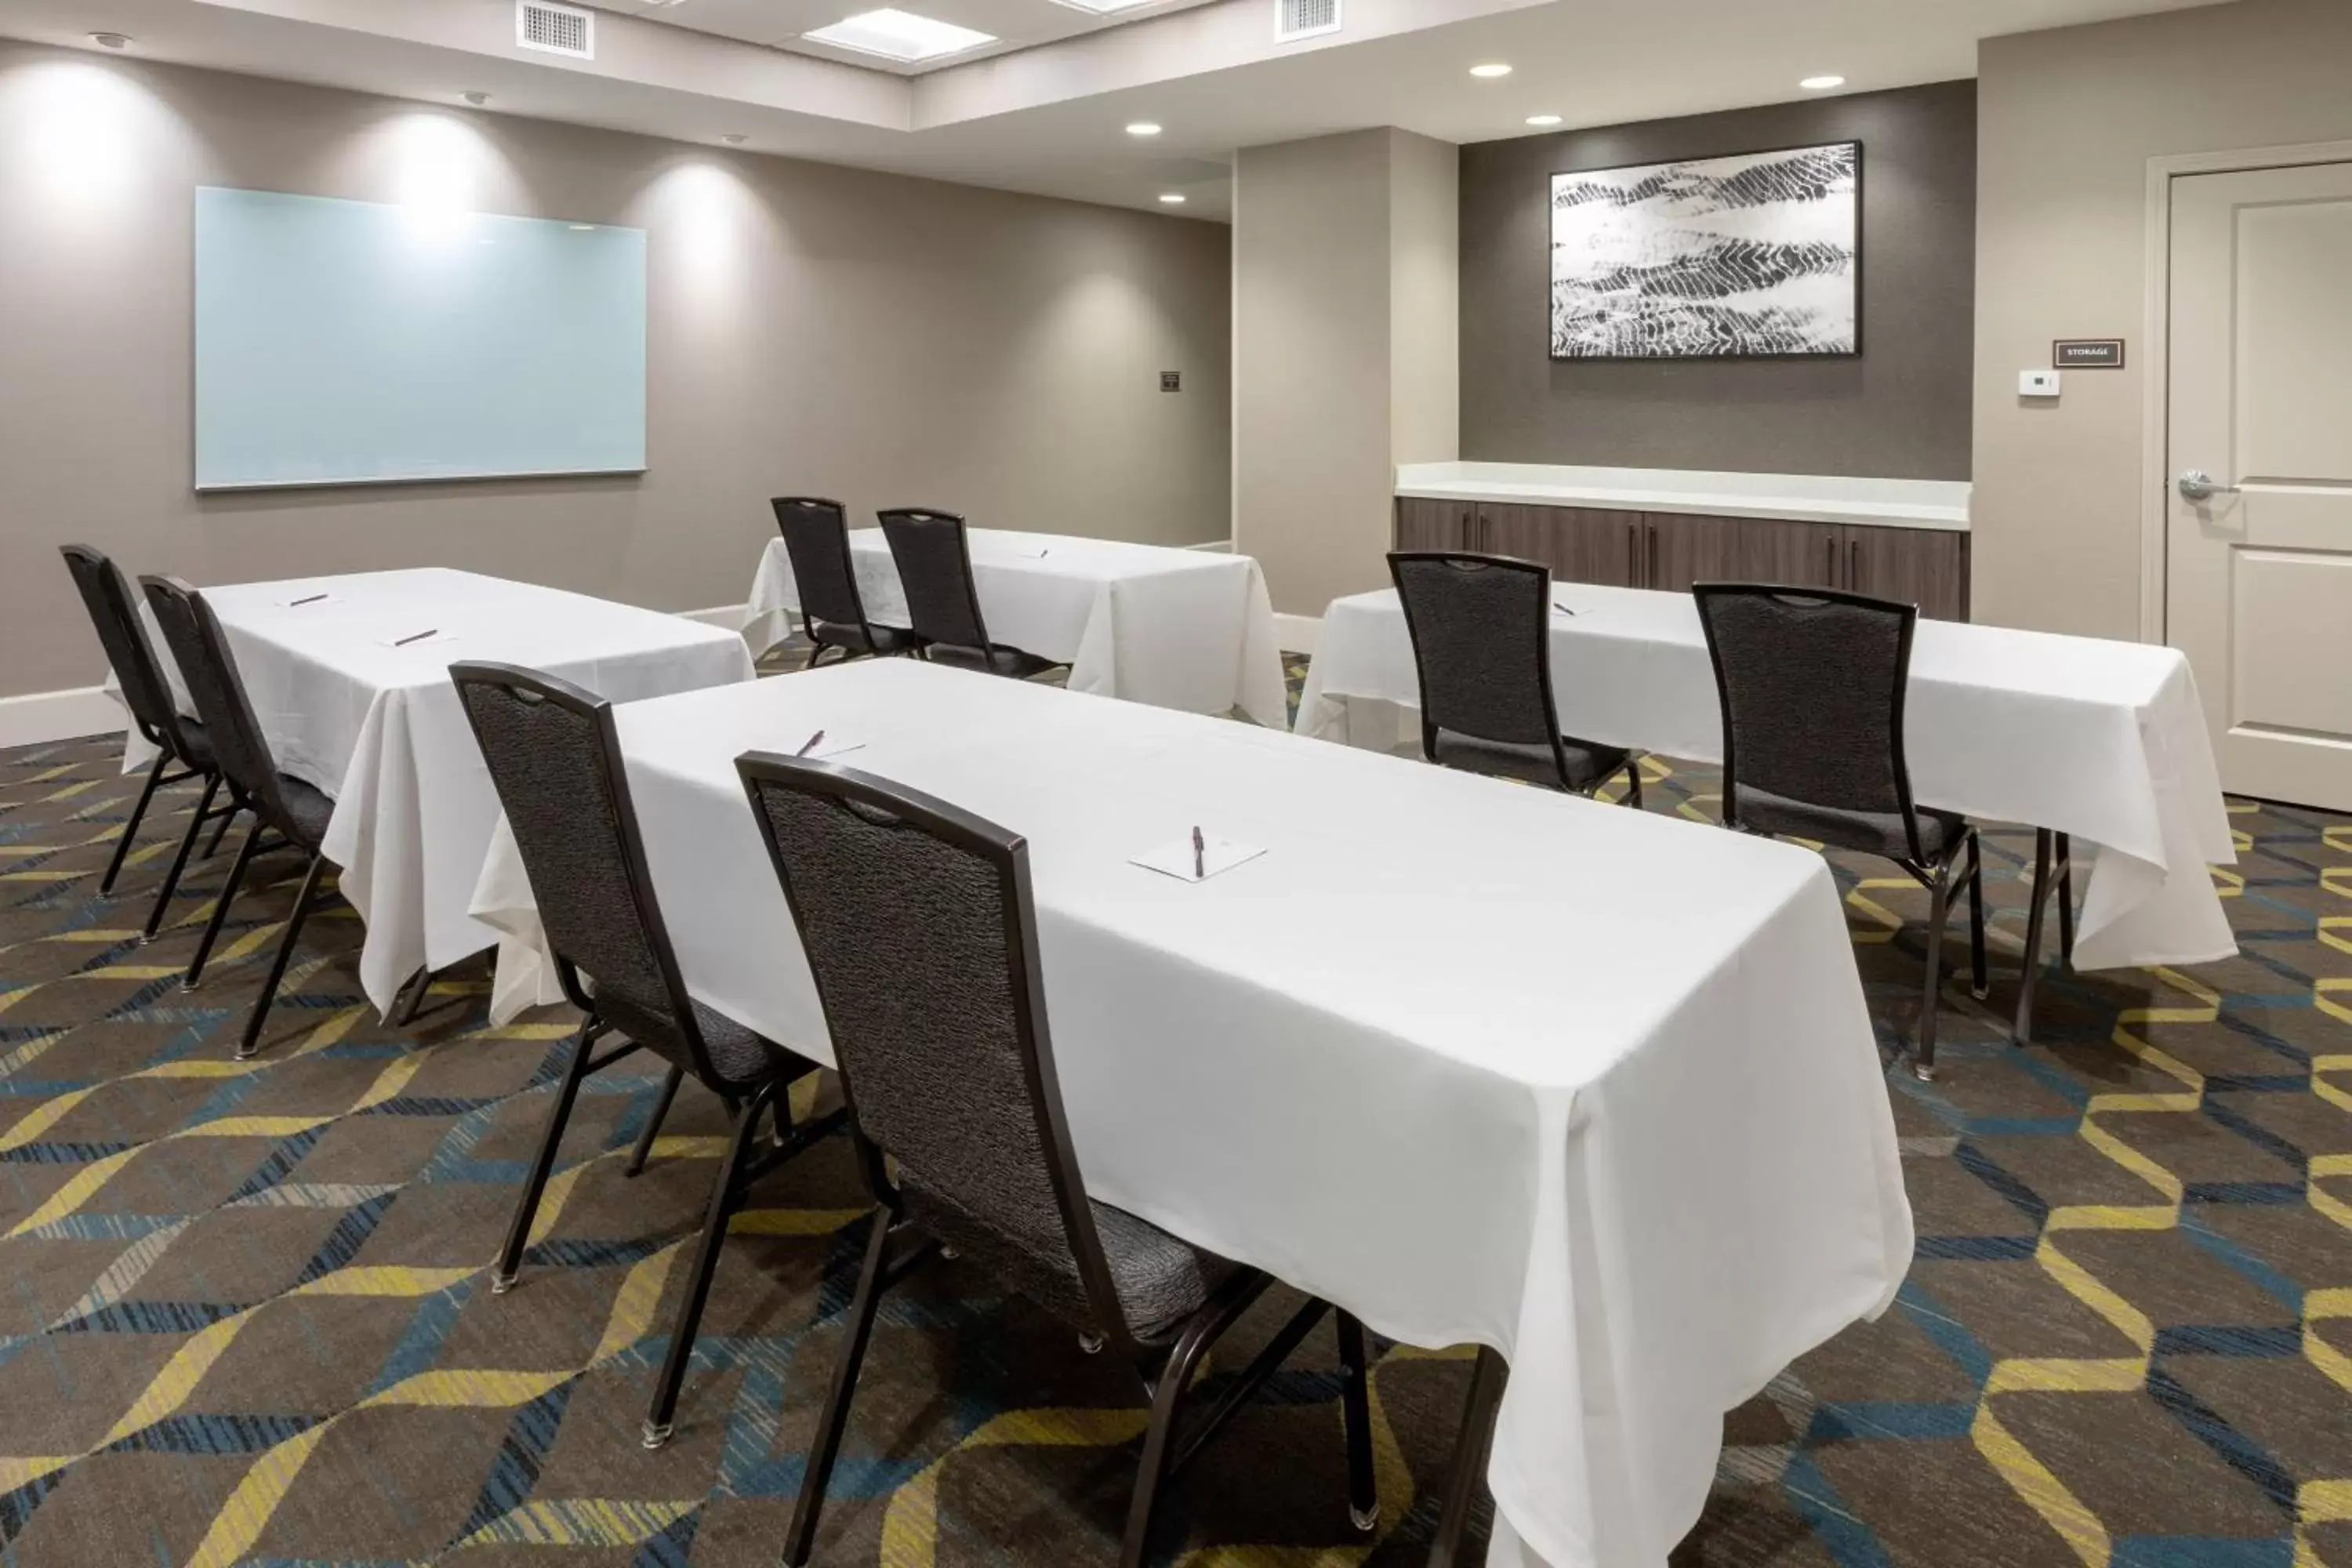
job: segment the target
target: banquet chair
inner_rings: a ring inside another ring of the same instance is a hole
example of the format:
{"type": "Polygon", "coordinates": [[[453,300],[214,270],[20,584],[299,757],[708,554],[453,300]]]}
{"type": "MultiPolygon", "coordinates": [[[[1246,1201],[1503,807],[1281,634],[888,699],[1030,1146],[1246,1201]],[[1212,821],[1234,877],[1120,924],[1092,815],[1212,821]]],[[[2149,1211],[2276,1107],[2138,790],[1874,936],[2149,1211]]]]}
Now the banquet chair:
{"type": "Polygon", "coordinates": [[[1413,650],[1420,689],[1423,756],[1441,765],[1588,795],[1622,770],[1628,782],[1622,803],[1638,809],[1643,805],[1640,767],[1628,751],[1563,736],[1559,730],[1550,658],[1551,575],[1541,563],[1498,556],[1450,552],[1397,552],[1388,556],[1413,650]]]}
{"type": "Polygon", "coordinates": [[[1892,860],[1930,891],[1925,992],[1913,1068],[1923,1080],[1934,1078],[1943,935],[1956,879],[1965,859],[1970,908],[1972,993],[1979,1001],[1988,994],[1979,846],[1977,831],[1958,814],[1917,805],[1912,796],[1905,742],[1905,707],[1917,607],[1843,591],[1735,584],[1699,584],[1693,589],[1716,674],[1721,703],[1724,760],[1722,816],[1725,826],[1753,833],[1790,836],[1892,860]]]}
{"type": "Polygon", "coordinates": [[[793,1127],[788,1095],[793,1084],[818,1070],[816,1065],[695,1000],[685,988],[650,878],[609,702],[567,681],[506,665],[459,661],[449,671],[482,752],[530,884],[563,994],[583,1014],[569,1065],[491,1277],[492,1293],[504,1294],[515,1285],[535,1216],[580,1089],[587,1077],[642,1047],[669,1064],[658,1100],[625,1169],[638,1174],[681,1080],[688,1074],[720,1099],[730,1116],[729,1145],[710,1193],[698,1251],[641,1435],[646,1448],[659,1448],[672,1436],[677,1402],[729,1223],[754,1183],[842,1125],[840,1111],[793,1127]],[[595,1055],[596,1042],[613,1033],[625,1037],[617,1047],[595,1055]],[[772,1120],[774,1142],[755,1152],[762,1126],[772,1120]]]}
{"type": "Polygon", "coordinates": [[[908,629],[877,625],[868,620],[855,573],[845,508],[839,501],[818,498],[779,497],[770,502],[791,564],[805,632],[815,648],[806,668],[814,668],[827,648],[836,651],[839,662],[856,657],[913,652],[917,640],[908,629]]]}
{"type": "Polygon", "coordinates": [[[1025,679],[1063,666],[1063,662],[989,640],[970,557],[967,526],[961,516],[923,509],[887,509],[877,514],[905,595],[913,632],[922,658],[939,663],[1025,679]]]}
{"type": "Polygon", "coordinates": [[[213,804],[223,782],[204,723],[179,712],[170,686],[138,621],[134,602],[121,571],[107,555],[88,544],[71,543],[60,548],[114,674],[135,731],[158,752],[137,801],[121,831],[98,890],[109,896],[158,788],[202,778],[204,791],[163,880],[142,933],[142,941],[153,941],[194,844],[205,825],[218,819],[214,847],[236,809],[234,802],[215,809],[213,804]]]}
{"type": "Polygon", "coordinates": [[[291,847],[308,856],[306,869],[260,991],[249,1011],[236,1055],[242,1060],[256,1054],[261,1031],[325,870],[321,846],[334,802],[310,784],[280,772],[251,706],[226,634],[211,605],[190,584],[173,576],[144,575],[141,583],[207,734],[234,808],[251,812],[254,819],[219,893],[183,984],[195,988],[249,866],[257,854],[291,847]]]}
{"type": "MultiPolygon", "coordinates": [[[[737,763],[795,921],[835,1050],[858,1163],[878,1203],[840,1352],[800,1488],[783,1560],[805,1563],[883,1292],[936,1256],[959,1256],[1075,1329],[1088,1353],[1108,1348],[1134,1366],[1151,1406],[1120,1557],[1124,1568],[1140,1568],[1164,1483],[1314,1329],[1328,1304],[1311,1300],[1292,1315],[1252,1363],[1181,1433],[1202,1357],[1273,1283],[1266,1274],[1231,1262],[1088,1194],[1073,1150],[1050,1045],[1026,841],[945,803],[846,768],[754,752],[737,763]]],[[[1344,1312],[1338,1320],[1352,1520],[1364,1531],[1377,1523],[1363,1330],[1344,1312]]]]}

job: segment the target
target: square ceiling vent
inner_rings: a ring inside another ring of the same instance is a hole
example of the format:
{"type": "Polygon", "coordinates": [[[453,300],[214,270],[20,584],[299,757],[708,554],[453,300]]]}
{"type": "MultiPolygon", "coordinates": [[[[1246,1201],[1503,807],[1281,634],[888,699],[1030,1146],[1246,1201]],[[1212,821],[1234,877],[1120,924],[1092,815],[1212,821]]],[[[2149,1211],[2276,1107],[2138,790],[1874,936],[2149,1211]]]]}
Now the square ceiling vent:
{"type": "Polygon", "coordinates": [[[583,59],[594,58],[594,34],[593,13],[578,7],[551,3],[547,0],[516,0],[516,42],[520,47],[583,59]]]}
{"type": "Polygon", "coordinates": [[[1339,31],[1341,26],[1341,0],[1275,0],[1276,41],[1285,42],[1339,31]]]}

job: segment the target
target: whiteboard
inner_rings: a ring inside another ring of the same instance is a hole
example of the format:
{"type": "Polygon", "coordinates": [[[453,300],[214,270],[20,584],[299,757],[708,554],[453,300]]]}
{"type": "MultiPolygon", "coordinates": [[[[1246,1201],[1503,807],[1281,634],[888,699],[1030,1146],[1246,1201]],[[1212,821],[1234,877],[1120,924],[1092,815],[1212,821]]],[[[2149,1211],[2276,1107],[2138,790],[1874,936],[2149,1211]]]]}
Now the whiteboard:
{"type": "Polygon", "coordinates": [[[194,227],[194,480],[197,490],[412,480],[639,472],[646,468],[646,232],[640,229],[215,187],[197,188],[194,227]]]}

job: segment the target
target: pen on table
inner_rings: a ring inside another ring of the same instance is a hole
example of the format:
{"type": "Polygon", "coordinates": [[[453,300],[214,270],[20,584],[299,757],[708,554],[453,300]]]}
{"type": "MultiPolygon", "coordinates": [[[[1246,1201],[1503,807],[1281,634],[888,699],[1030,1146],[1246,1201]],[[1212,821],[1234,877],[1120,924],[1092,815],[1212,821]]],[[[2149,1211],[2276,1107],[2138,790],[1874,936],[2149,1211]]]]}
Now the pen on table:
{"type": "Polygon", "coordinates": [[[331,595],[324,591],[317,594],[289,602],[289,607],[296,607],[326,599],[331,595]]]}
{"type": "Polygon", "coordinates": [[[822,728],[812,735],[794,753],[796,757],[804,757],[824,740],[825,731],[822,728]]]}
{"type": "Polygon", "coordinates": [[[1192,837],[1196,880],[1205,879],[1204,840],[1201,830],[1196,825],[1192,831],[1192,837]]]}
{"type": "Polygon", "coordinates": [[[1553,610],[1573,616],[1576,613],[1573,609],[1563,604],[1554,601],[1552,606],[1553,610]]]}
{"type": "Polygon", "coordinates": [[[438,628],[430,628],[396,640],[393,646],[397,647],[404,646],[436,635],[438,628]]]}

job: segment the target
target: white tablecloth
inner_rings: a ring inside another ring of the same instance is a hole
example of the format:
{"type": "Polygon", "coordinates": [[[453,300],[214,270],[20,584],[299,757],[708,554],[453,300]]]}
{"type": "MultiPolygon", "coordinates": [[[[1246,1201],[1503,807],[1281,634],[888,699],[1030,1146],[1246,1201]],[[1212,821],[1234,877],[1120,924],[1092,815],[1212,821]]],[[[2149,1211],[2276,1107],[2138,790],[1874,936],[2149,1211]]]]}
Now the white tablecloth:
{"type": "MultiPolygon", "coordinates": [[[[1512,1366],[1488,1475],[1506,1519],[1500,1561],[1521,1563],[1514,1539],[1559,1568],[1656,1568],[1701,1512],[1720,1446],[1723,1415],[1809,1348],[1892,1300],[1913,1242],[1889,1103],[1835,885],[1823,860],[1801,848],[1223,722],[893,659],[634,705],[617,716],[652,875],[687,984],[700,1000],[823,1061],[833,1056],[793,927],[732,765],[745,749],[790,749],[816,729],[865,744],[836,761],[937,794],[1028,836],[1054,1047],[1079,1158],[1094,1194],[1349,1308],[1382,1333],[1428,1347],[1477,1341],[1501,1350],[1512,1366]],[[1268,852],[1197,886],[1127,864],[1197,826],[1268,852]]],[[[536,928],[509,837],[486,867],[476,911],[515,930],[536,928]]]]}
{"type": "MultiPolygon", "coordinates": [[[[2215,961],[2237,951],[2208,867],[2236,859],[2207,729],[2187,658],[2171,648],[1922,618],[1916,626],[1906,715],[1907,757],[1916,799],[1981,820],[2022,823],[2071,834],[2091,862],[2073,962],[2088,969],[2215,961]]],[[[1694,598],[1686,595],[1559,583],[1554,598],[1576,613],[1551,616],[1555,696],[1564,733],[1710,763],[1721,761],[1720,701],[1694,598]]],[[[1337,599],[1327,610],[1296,724],[1299,734],[1385,750],[1418,738],[1418,685],[1408,631],[1393,590],[1337,599]]]]}
{"type": "MultiPolygon", "coordinates": [[[[463,658],[505,661],[560,676],[618,702],[754,679],[750,658],[738,636],[683,618],[560,591],[438,567],[205,588],[204,595],[222,621],[255,711],[280,768],[335,799],[323,850],[341,869],[340,889],[366,923],[359,970],[366,995],[387,1011],[404,982],[423,964],[438,969],[492,945],[499,934],[471,920],[466,909],[499,816],[496,795],[446,667],[463,658]],[[403,648],[385,641],[433,627],[438,635],[403,648]],[[327,600],[297,607],[285,601],[324,593],[327,600]]],[[[147,631],[184,710],[191,707],[175,665],[151,616],[147,631]]],[[[134,729],[127,734],[125,771],[146,766],[154,753],[134,729]]]]}
{"type": "MultiPolygon", "coordinates": [[[[992,639],[1071,665],[1068,689],[1194,712],[1221,714],[1237,709],[1262,725],[1287,725],[1287,696],[1268,594],[1259,564],[1250,556],[1049,534],[972,528],[968,538],[982,614],[992,639]]],[[[756,655],[784,638],[800,602],[782,540],[770,540],[751,587],[744,637],[756,655]]],[[[887,626],[908,625],[903,591],[881,530],[862,529],[850,533],[860,593],[870,619],[887,626]]]]}

